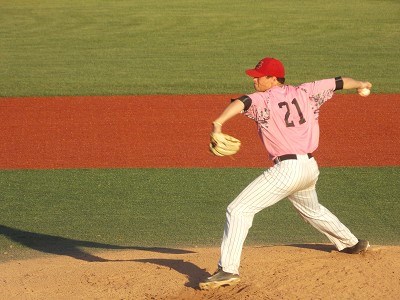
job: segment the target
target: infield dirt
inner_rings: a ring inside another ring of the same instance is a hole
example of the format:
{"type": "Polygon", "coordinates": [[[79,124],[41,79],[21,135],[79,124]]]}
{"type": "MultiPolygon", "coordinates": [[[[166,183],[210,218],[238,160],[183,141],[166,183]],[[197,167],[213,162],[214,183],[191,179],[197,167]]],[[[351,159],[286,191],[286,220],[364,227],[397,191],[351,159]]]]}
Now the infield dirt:
{"type": "Polygon", "coordinates": [[[95,253],[103,262],[86,261],[64,256],[49,256],[26,260],[18,260],[0,264],[1,272],[0,288],[3,299],[167,299],[337,299],[400,299],[400,247],[373,245],[366,254],[352,255],[339,253],[329,245],[304,245],[244,247],[241,270],[241,281],[237,286],[208,291],[201,291],[196,287],[199,281],[215,271],[219,253],[218,248],[208,249],[202,248],[186,249],[189,253],[176,254],[176,249],[165,249],[160,254],[156,249],[95,253]]]}
{"type": "MultiPolygon", "coordinates": [[[[208,148],[211,123],[229,102],[233,95],[208,95],[174,96],[165,96],[64,97],[42,98],[12,98],[2,99],[0,103],[0,169],[122,168],[217,167],[263,167],[270,166],[270,162],[257,135],[254,122],[243,116],[237,116],[235,120],[224,124],[224,131],[243,141],[241,149],[234,159],[215,157],[209,153],[208,148]]],[[[377,166],[400,165],[400,126],[398,120],[400,95],[371,95],[367,98],[356,95],[337,95],[323,106],[320,115],[321,138],[319,148],[314,154],[320,166],[377,166]]]]}
{"type": "MultiPolygon", "coordinates": [[[[297,245],[244,247],[241,270],[242,280],[237,286],[210,291],[197,290],[197,283],[215,270],[219,254],[219,244],[215,248],[173,249],[147,249],[96,253],[78,258],[68,255],[44,255],[38,252],[38,257],[27,259],[13,259],[0,263],[0,293],[2,299],[386,299],[400,299],[400,247],[373,245],[369,251],[361,255],[340,254],[329,245],[297,245]],[[98,259],[87,259],[95,255],[98,259]]],[[[234,160],[212,157],[207,150],[210,123],[226,104],[231,96],[216,95],[198,96],[154,96],[21,98],[1,100],[0,115],[1,120],[0,169],[120,168],[159,167],[266,167],[270,166],[250,120],[242,118],[225,126],[226,131],[242,140],[243,148],[234,160]]],[[[321,140],[319,149],[315,154],[320,166],[400,166],[399,115],[399,95],[372,95],[366,98],[338,95],[323,107],[320,118],[321,140]]]]}

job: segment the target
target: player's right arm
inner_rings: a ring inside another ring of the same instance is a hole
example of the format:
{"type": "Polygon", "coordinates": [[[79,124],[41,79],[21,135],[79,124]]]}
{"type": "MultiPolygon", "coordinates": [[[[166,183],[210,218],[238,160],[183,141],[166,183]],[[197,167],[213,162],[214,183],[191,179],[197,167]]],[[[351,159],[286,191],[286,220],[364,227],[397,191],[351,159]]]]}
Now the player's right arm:
{"type": "Polygon", "coordinates": [[[344,77],[342,77],[343,83],[343,89],[349,90],[350,89],[355,89],[360,90],[364,88],[366,88],[371,89],[372,85],[370,82],[364,81],[359,81],[352,78],[344,77]]]}
{"type": "Polygon", "coordinates": [[[213,125],[213,131],[214,133],[218,133],[222,132],[222,125],[227,121],[235,116],[239,114],[244,110],[245,106],[244,102],[238,99],[236,99],[230,103],[221,114],[218,118],[214,120],[213,125]]]}

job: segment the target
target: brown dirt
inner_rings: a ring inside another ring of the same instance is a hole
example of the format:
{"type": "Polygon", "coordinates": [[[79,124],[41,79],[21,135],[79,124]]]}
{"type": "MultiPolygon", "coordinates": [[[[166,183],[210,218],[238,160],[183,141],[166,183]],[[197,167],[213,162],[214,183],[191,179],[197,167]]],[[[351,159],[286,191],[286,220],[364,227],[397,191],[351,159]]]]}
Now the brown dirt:
{"type": "MultiPolygon", "coordinates": [[[[88,97],[20,98],[8,98],[0,99],[0,169],[27,169],[31,168],[44,169],[64,168],[175,167],[265,167],[271,165],[256,133],[253,122],[245,117],[239,117],[234,121],[227,123],[224,129],[242,141],[243,147],[234,159],[215,157],[208,152],[209,134],[212,120],[221,112],[230,99],[229,95],[196,95],[192,96],[134,96],[88,97]]],[[[321,137],[319,149],[314,153],[320,166],[377,166],[400,165],[400,124],[397,117],[400,113],[400,95],[372,95],[365,98],[354,95],[337,95],[322,107],[320,120],[321,128],[321,137]]]]}
{"type": "MultiPolygon", "coordinates": [[[[235,287],[209,291],[196,290],[197,282],[215,270],[220,248],[203,248],[187,249],[193,252],[178,254],[172,249],[163,252],[156,249],[113,251],[93,254],[100,258],[94,261],[59,255],[50,255],[27,259],[16,259],[0,263],[0,293],[2,299],[400,299],[400,246],[372,246],[370,251],[362,255],[350,255],[339,253],[327,245],[293,245],[281,246],[245,247],[241,267],[241,283],[235,287]]],[[[224,126],[226,130],[243,141],[243,148],[234,160],[212,157],[207,150],[210,122],[223,108],[230,97],[221,95],[207,96],[165,96],[85,97],[72,97],[0,99],[0,169],[24,169],[146,167],[265,167],[270,165],[254,131],[253,124],[244,117],[224,126]]],[[[338,95],[323,108],[320,121],[322,133],[319,150],[315,154],[321,166],[375,166],[400,165],[399,128],[399,95],[373,95],[366,98],[338,95]]]]}
{"type": "Polygon", "coordinates": [[[241,271],[241,281],[236,287],[228,287],[210,291],[201,291],[196,288],[199,280],[207,276],[215,270],[219,249],[207,249],[203,248],[187,249],[193,252],[184,254],[160,253],[153,251],[113,251],[95,254],[105,262],[90,262],[63,256],[49,256],[26,260],[11,261],[0,265],[1,272],[0,289],[3,299],[187,299],[345,299],[400,299],[400,247],[374,246],[366,254],[354,255],[343,254],[334,250],[330,245],[302,245],[258,247],[244,247],[241,271]]]}

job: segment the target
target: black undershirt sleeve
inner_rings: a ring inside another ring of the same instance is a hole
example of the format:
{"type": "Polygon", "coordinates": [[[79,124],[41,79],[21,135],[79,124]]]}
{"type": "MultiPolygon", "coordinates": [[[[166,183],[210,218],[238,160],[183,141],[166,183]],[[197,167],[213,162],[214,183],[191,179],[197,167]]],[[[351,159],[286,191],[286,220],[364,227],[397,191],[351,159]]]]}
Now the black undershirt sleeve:
{"type": "Polygon", "coordinates": [[[247,111],[251,105],[252,103],[252,102],[251,98],[246,95],[244,95],[238,98],[232,99],[231,98],[231,102],[232,102],[236,100],[240,100],[244,105],[244,111],[247,111]]]}
{"type": "Polygon", "coordinates": [[[336,85],[335,90],[335,91],[338,90],[342,90],[343,88],[343,81],[342,77],[336,77],[335,80],[336,85]]]}

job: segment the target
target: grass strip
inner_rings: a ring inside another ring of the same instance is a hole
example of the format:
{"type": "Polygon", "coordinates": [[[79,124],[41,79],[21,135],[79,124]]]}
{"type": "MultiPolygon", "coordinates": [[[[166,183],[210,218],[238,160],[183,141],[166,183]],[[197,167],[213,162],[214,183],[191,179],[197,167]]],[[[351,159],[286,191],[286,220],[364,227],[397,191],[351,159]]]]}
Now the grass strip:
{"type": "MultiPolygon", "coordinates": [[[[98,248],[116,249],[120,246],[145,247],[219,246],[222,235],[226,206],[248,183],[261,173],[262,169],[110,169],[106,170],[54,170],[0,171],[1,198],[0,205],[1,216],[0,233],[0,255],[7,256],[14,251],[42,247],[42,252],[60,242],[64,246],[72,244],[82,247],[98,244],[98,248]]],[[[318,187],[320,202],[327,207],[358,236],[369,239],[374,244],[400,244],[400,221],[398,217],[400,211],[398,178],[400,174],[400,167],[379,168],[322,168],[318,187]]],[[[247,240],[247,244],[274,244],[328,242],[326,238],[301,220],[289,202],[285,200],[257,214],[247,240]]]]}

